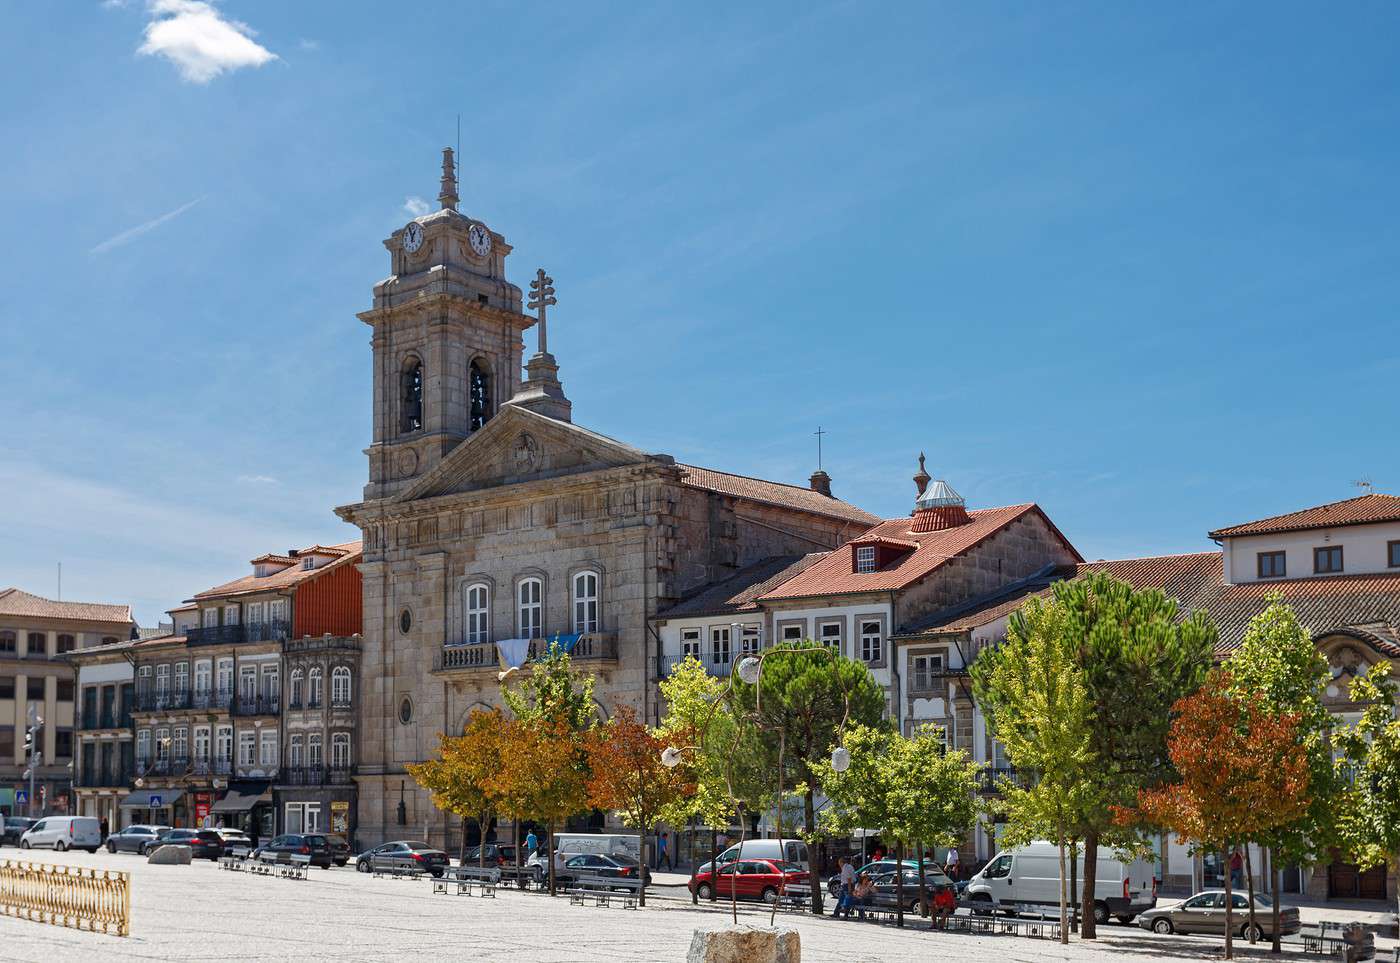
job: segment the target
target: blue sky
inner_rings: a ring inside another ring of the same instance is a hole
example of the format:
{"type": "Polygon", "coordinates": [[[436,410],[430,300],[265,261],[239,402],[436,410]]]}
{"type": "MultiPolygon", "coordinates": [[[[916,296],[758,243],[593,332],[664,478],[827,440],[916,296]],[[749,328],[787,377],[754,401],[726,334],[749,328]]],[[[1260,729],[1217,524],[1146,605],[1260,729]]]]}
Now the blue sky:
{"type": "Polygon", "coordinates": [[[355,536],[330,510],[359,497],[369,433],[369,330],[354,318],[389,267],[380,241],[409,218],[404,205],[436,196],[439,155],[462,114],[462,209],[507,236],[516,284],[544,265],[557,281],[549,335],[578,423],[689,462],[801,483],[814,467],[818,424],[837,493],[884,516],[908,512],[917,452],[976,507],[1037,500],[1088,558],[1203,549],[1210,528],[1357,494],[1355,478],[1400,491],[1396,419],[1400,90],[1394,44],[1400,9],[1388,4],[691,4],[643,9],[628,3],[326,3],[67,0],[0,10],[0,122],[10,148],[0,153],[0,243],[11,279],[0,307],[0,492],[5,493],[0,582],[50,596],[62,560],[65,598],[133,602],[143,623],[270,549],[355,536]]]}

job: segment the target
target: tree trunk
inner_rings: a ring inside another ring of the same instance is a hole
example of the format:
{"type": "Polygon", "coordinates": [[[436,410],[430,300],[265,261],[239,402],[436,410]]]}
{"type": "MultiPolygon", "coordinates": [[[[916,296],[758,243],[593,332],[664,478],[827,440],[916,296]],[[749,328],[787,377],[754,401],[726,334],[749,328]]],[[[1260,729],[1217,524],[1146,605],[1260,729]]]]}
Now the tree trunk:
{"type": "MultiPolygon", "coordinates": [[[[777,803],[776,814],[777,836],[780,852],[785,855],[785,849],[783,829],[783,769],[785,753],[785,728],[779,731],[779,746],[777,770],[777,803]]],[[[775,898],[770,914],[770,926],[775,924],[778,901],[775,898]]],[[[779,882],[779,896],[785,896],[785,885],[786,875],[779,882]]]]}
{"type": "Polygon", "coordinates": [[[467,818],[464,814],[461,818],[463,836],[459,849],[459,866],[464,864],[467,845],[466,841],[467,837],[467,818]]]}
{"type": "MultiPolygon", "coordinates": [[[[647,866],[644,859],[639,866],[640,881],[639,898],[638,903],[639,907],[645,907],[646,903],[646,890],[647,866]]],[[[644,823],[641,827],[642,835],[642,839],[646,840],[650,827],[644,823]]]]}
{"type": "MultiPolygon", "coordinates": [[[[486,841],[486,828],[489,822],[489,812],[484,812],[480,815],[479,824],[479,867],[484,868],[484,857],[486,841]]],[[[465,822],[464,824],[464,853],[465,851],[465,822]]],[[[520,848],[516,846],[517,856],[520,848]]]]}
{"type": "Polygon", "coordinates": [[[743,805],[740,801],[736,806],[736,815],[738,820],[740,833],[739,840],[738,857],[735,861],[736,872],[731,879],[731,907],[733,923],[737,926],[737,874],[743,851],[742,847],[746,837],[746,824],[743,811],[743,805]]]}
{"type": "Polygon", "coordinates": [[[1069,897],[1071,920],[1070,927],[1074,926],[1078,919],[1078,869],[1079,865],[1078,852],[1079,840],[1073,836],[1068,840],[1069,850],[1070,876],[1069,897]]]}
{"type": "MultiPolygon", "coordinates": [[[[809,840],[814,840],[815,814],[814,791],[809,785],[804,796],[804,818],[809,840]]],[[[811,878],[812,914],[819,918],[823,913],[822,892],[820,874],[813,868],[810,874],[811,878]]]]}
{"type": "Polygon", "coordinates": [[[1097,855],[1099,836],[1097,829],[1090,829],[1084,835],[1084,876],[1082,906],[1081,939],[1096,939],[1095,903],[1096,889],[1097,855]]]}
{"type": "Polygon", "coordinates": [[[904,928],[904,910],[905,906],[903,860],[903,841],[897,841],[896,846],[896,897],[897,901],[896,914],[898,928],[904,928]]]}
{"type": "Polygon", "coordinates": [[[1281,871],[1277,864],[1277,853],[1271,849],[1270,854],[1270,870],[1273,902],[1272,913],[1272,944],[1271,953],[1276,954],[1281,954],[1281,909],[1280,905],[1281,889],[1281,871]]]}
{"type": "Polygon", "coordinates": [[[713,903],[717,900],[718,879],[719,875],[717,830],[712,827],[711,835],[712,841],[710,867],[710,894],[709,901],[713,903]]]}
{"type": "Polygon", "coordinates": [[[1068,906],[1073,889],[1071,885],[1067,890],[1066,867],[1066,844],[1062,835],[1059,840],[1059,864],[1060,886],[1059,890],[1060,902],[1060,942],[1067,945],[1069,941],[1069,911],[1068,906]]]}
{"type": "Polygon", "coordinates": [[[1249,929],[1248,940],[1251,946],[1256,943],[1255,934],[1255,921],[1254,888],[1252,868],[1252,861],[1249,844],[1245,843],[1244,863],[1247,892],[1248,907],[1247,908],[1249,929]]]}
{"type": "MultiPolygon", "coordinates": [[[[548,857],[548,890],[551,897],[556,896],[556,883],[553,833],[554,819],[549,819],[547,826],[547,839],[546,846],[548,857]]],[[[519,846],[516,851],[519,852],[519,846]]]]}
{"type": "Polygon", "coordinates": [[[918,860],[918,888],[919,904],[921,908],[921,913],[926,913],[932,922],[933,915],[929,900],[925,879],[925,852],[923,842],[917,844],[918,860]]]}
{"type": "Polygon", "coordinates": [[[1233,853],[1226,853],[1222,852],[1225,882],[1224,886],[1225,902],[1225,959],[1233,959],[1233,941],[1232,884],[1230,862],[1233,853]]]}

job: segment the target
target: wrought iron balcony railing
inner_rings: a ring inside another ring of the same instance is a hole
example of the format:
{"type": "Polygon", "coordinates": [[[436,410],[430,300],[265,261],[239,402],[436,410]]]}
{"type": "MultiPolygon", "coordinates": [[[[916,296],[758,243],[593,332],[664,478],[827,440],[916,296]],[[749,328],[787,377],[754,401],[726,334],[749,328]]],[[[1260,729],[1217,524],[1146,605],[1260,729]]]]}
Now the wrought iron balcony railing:
{"type": "MultiPolygon", "coordinates": [[[[695,656],[707,674],[717,678],[727,678],[730,674],[734,663],[728,660],[719,662],[703,654],[695,656]]],[[[690,657],[686,655],[671,655],[662,657],[660,678],[664,679],[668,677],[676,667],[690,657]]]]}
{"type": "Polygon", "coordinates": [[[280,712],[280,696],[271,696],[260,695],[256,696],[239,696],[233,706],[232,711],[238,716],[275,715],[280,712]]]}
{"type": "Polygon", "coordinates": [[[979,793],[996,793],[1001,791],[1001,787],[1008,784],[1021,788],[1030,788],[1036,783],[1037,779],[1034,773],[1012,767],[994,767],[981,770],[979,774],[979,793]]]}
{"type": "MultiPolygon", "coordinates": [[[[492,641],[471,643],[445,643],[435,661],[435,671],[499,670],[496,642],[492,641]]],[[[618,657],[618,633],[609,631],[584,634],[578,637],[569,651],[572,660],[578,662],[615,662],[618,657]]],[[[548,638],[531,639],[527,645],[526,662],[542,657],[557,637],[552,635],[548,638]]]]}
{"type": "Polygon", "coordinates": [[[290,633],[290,625],[286,622],[264,622],[258,623],[193,627],[185,631],[188,645],[213,645],[286,640],[290,633]]]}
{"type": "Polygon", "coordinates": [[[280,781],[286,785],[305,786],[346,785],[353,784],[353,767],[302,766],[282,769],[280,781]]]}

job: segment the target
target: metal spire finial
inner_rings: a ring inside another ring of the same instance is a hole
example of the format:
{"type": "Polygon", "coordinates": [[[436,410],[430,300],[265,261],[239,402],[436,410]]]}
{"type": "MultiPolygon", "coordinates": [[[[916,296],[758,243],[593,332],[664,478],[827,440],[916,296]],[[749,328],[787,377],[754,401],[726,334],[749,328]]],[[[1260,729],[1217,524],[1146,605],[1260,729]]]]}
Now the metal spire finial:
{"type": "Polygon", "coordinates": [[[558,303],[554,295],[553,279],[546,274],[543,268],[539,268],[536,277],[530,284],[531,295],[527,307],[537,310],[538,324],[538,354],[547,354],[546,307],[558,303]]]}

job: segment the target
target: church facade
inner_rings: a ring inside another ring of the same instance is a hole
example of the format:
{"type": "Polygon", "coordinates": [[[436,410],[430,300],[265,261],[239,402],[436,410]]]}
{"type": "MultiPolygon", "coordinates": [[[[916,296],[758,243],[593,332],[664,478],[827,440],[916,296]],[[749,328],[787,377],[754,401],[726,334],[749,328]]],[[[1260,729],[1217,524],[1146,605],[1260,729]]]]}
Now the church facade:
{"type": "Polygon", "coordinates": [[[461,827],[438,812],[404,768],[433,755],[439,733],[459,732],[470,709],[500,704],[500,665],[538,654],[554,639],[569,648],[577,664],[596,673],[600,717],[626,703],[651,722],[658,718],[655,684],[660,658],[649,618],[684,596],[766,557],[832,550],[879,519],[830,495],[829,479],[819,471],[807,486],[766,481],[678,463],[668,454],[644,451],[577,425],[546,344],[547,308],[554,303],[552,281],[538,271],[526,314],[521,291],[506,278],[505,237],[459,211],[450,150],[444,150],[441,210],[416,218],[385,241],[393,274],[375,287],[372,308],[358,316],[373,330],[373,430],[364,500],[336,511],[364,533],[364,614],[357,820],[360,840],[370,844],[412,832],[452,846],[461,827]],[[535,327],[539,348],[522,367],[525,332],[535,327]]]}

